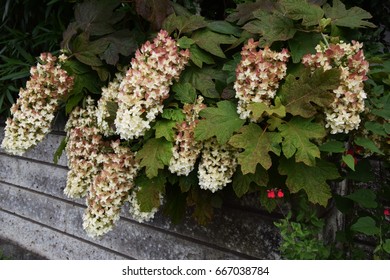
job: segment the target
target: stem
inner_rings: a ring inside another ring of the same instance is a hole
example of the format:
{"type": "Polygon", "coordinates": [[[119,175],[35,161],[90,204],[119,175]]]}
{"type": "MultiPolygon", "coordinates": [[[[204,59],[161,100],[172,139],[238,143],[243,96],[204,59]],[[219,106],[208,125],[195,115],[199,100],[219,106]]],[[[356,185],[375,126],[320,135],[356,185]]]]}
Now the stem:
{"type": "Polygon", "coordinates": [[[323,33],[321,32],[322,39],[323,39],[327,47],[328,48],[329,48],[329,44],[328,41],[323,33]]]}

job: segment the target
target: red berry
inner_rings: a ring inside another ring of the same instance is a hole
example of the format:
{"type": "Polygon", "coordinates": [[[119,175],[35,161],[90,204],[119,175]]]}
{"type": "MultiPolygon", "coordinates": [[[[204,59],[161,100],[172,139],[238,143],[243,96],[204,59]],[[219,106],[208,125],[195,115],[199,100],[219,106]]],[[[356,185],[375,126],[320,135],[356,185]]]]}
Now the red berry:
{"type": "Polygon", "coordinates": [[[386,208],[385,210],[384,208],[384,215],[386,216],[390,216],[390,209],[386,208]]]}
{"type": "Polygon", "coordinates": [[[267,197],[271,199],[274,199],[275,198],[275,194],[274,190],[267,190],[267,197]]]}
{"type": "Polygon", "coordinates": [[[284,196],[284,194],[282,190],[280,188],[277,193],[277,197],[279,198],[283,198],[284,196]]]}

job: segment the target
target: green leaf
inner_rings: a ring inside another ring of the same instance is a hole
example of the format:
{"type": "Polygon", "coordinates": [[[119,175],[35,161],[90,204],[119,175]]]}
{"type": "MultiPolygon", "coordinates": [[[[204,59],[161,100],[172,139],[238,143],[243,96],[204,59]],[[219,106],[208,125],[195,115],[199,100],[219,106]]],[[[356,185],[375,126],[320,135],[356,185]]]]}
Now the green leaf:
{"type": "Polygon", "coordinates": [[[355,144],[363,147],[375,153],[382,155],[384,154],[383,152],[379,150],[379,149],[371,139],[359,137],[354,140],[355,144]]]}
{"type": "Polygon", "coordinates": [[[348,154],[342,156],[342,160],[351,170],[355,171],[355,159],[352,155],[348,154]]]}
{"type": "Polygon", "coordinates": [[[261,206],[263,207],[270,213],[275,210],[275,209],[279,204],[281,202],[276,199],[269,199],[268,196],[267,188],[261,188],[259,193],[260,201],[261,206]]]}
{"type": "Polygon", "coordinates": [[[194,64],[200,68],[204,67],[203,66],[203,63],[210,64],[214,64],[215,62],[212,56],[208,53],[199,48],[197,45],[191,45],[190,50],[190,59],[194,64]]]}
{"type": "Polygon", "coordinates": [[[275,1],[271,0],[264,0],[260,1],[257,1],[253,3],[249,2],[250,3],[246,3],[238,4],[236,10],[236,11],[229,15],[227,18],[228,21],[233,22],[237,21],[237,25],[242,25],[248,21],[254,18],[253,12],[257,10],[270,11],[271,11],[275,9],[275,1]]]}
{"type": "Polygon", "coordinates": [[[259,121],[261,121],[263,117],[274,116],[276,116],[282,118],[286,116],[286,110],[284,106],[283,106],[279,97],[276,97],[274,101],[275,105],[268,106],[267,104],[258,102],[256,103],[252,103],[248,105],[248,109],[252,111],[252,117],[259,121]]]}
{"type": "Polygon", "coordinates": [[[326,134],[324,127],[320,124],[316,123],[313,123],[311,119],[306,119],[299,117],[293,117],[290,121],[281,125],[279,129],[283,138],[282,147],[283,152],[286,158],[291,158],[295,153],[295,158],[296,162],[302,162],[310,166],[314,166],[316,163],[316,158],[320,158],[320,152],[317,145],[313,144],[310,140],[323,138],[326,134]]]}
{"type": "Polygon", "coordinates": [[[140,206],[140,212],[150,212],[154,208],[158,208],[160,205],[160,194],[165,192],[165,188],[166,180],[165,176],[158,176],[151,179],[144,175],[136,177],[135,184],[141,188],[136,193],[137,200],[140,206]]]}
{"type": "Polygon", "coordinates": [[[302,25],[309,26],[318,25],[324,14],[324,12],[319,5],[312,4],[307,2],[307,0],[282,0],[279,2],[281,5],[285,15],[290,18],[294,20],[302,20],[302,25]]]}
{"type": "Polygon", "coordinates": [[[232,182],[233,189],[237,197],[241,197],[245,194],[250,190],[250,186],[253,182],[254,183],[259,186],[265,186],[268,184],[268,180],[269,180],[267,171],[261,166],[257,164],[256,172],[253,174],[249,173],[244,175],[239,167],[233,177],[233,184],[232,182]]]}
{"type": "Polygon", "coordinates": [[[347,179],[354,181],[361,182],[370,182],[374,181],[375,177],[369,159],[364,159],[360,160],[358,165],[355,166],[355,171],[349,171],[347,174],[347,179]]]}
{"type": "Polygon", "coordinates": [[[228,35],[232,35],[236,37],[240,37],[241,33],[241,29],[238,27],[226,21],[219,20],[221,21],[213,21],[209,23],[208,23],[207,27],[211,30],[215,32],[216,32],[228,35]]]}
{"type": "Polygon", "coordinates": [[[176,121],[166,120],[158,120],[154,126],[155,132],[155,137],[158,138],[164,138],[169,141],[172,142],[174,142],[175,135],[175,131],[174,129],[176,126],[176,121]]]}
{"type": "MultiPolygon", "coordinates": [[[[205,68],[205,67],[201,69],[196,67],[188,67],[182,74],[180,81],[182,83],[186,83],[186,82],[190,83],[194,87],[201,92],[204,97],[213,98],[219,98],[220,96],[216,89],[214,80],[219,78],[221,75],[221,71],[215,69],[209,68],[205,68]]],[[[222,77],[223,79],[223,74],[222,77]]]]}
{"type": "Polygon", "coordinates": [[[187,192],[192,188],[193,188],[197,187],[199,183],[196,170],[194,170],[187,176],[180,176],[179,179],[179,186],[182,192],[187,192]]]}
{"type": "Polygon", "coordinates": [[[181,122],[185,120],[185,115],[182,111],[182,110],[178,108],[176,109],[170,108],[166,108],[168,109],[164,109],[162,114],[161,116],[166,119],[171,120],[178,122],[181,122]]]}
{"type": "Polygon", "coordinates": [[[377,227],[374,219],[370,217],[361,217],[357,220],[358,221],[351,226],[351,230],[354,231],[368,235],[375,235],[379,234],[379,228],[377,227]]]}
{"type": "Polygon", "coordinates": [[[325,16],[332,19],[332,24],[337,26],[353,28],[362,28],[369,27],[373,28],[377,26],[365,20],[372,18],[370,13],[358,7],[353,7],[347,10],[344,4],[339,0],[333,0],[333,7],[328,4],[324,5],[325,16]]]}
{"type": "Polygon", "coordinates": [[[297,30],[295,29],[293,21],[282,14],[276,13],[271,14],[264,11],[258,11],[254,13],[257,20],[252,21],[247,24],[242,28],[254,34],[260,34],[267,44],[270,45],[276,41],[286,41],[294,37],[297,30]]]}
{"type": "Polygon", "coordinates": [[[187,193],[182,193],[179,188],[170,186],[166,191],[166,200],[164,203],[164,208],[163,213],[168,216],[169,216],[171,220],[174,224],[178,224],[181,223],[186,213],[186,205],[187,193]]]}
{"type": "Polygon", "coordinates": [[[236,70],[237,66],[240,62],[241,61],[241,57],[240,53],[235,53],[237,54],[233,55],[233,59],[226,62],[223,66],[222,70],[226,72],[227,72],[228,77],[227,78],[227,83],[233,83],[236,79],[236,70]]]}
{"type": "Polygon", "coordinates": [[[319,150],[323,152],[336,153],[342,153],[345,151],[345,147],[343,142],[336,141],[334,140],[330,140],[330,141],[323,143],[320,147],[319,145],[319,150]]]}
{"type": "Polygon", "coordinates": [[[255,173],[256,171],[257,164],[261,164],[262,167],[267,170],[271,167],[272,163],[269,153],[270,152],[280,155],[281,148],[279,144],[282,142],[282,136],[278,133],[272,132],[268,132],[257,125],[252,123],[243,127],[242,127],[238,134],[237,134],[230,138],[229,144],[239,149],[245,150],[238,155],[238,162],[241,168],[243,174],[251,173],[255,173]]]}
{"type": "Polygon", "coordinates": [[[182,102],[183,103],[194,103],[197,97],[196,90],[190,83],[179,83],[181,82],[174,84],[172,87],[172,89],[175,93],[174,98],[182,102]]]}
{"type": "Polygon", "coordinates": [[[216,56],[223,58],[225,58],[225,54],[224,53],[220,46],[222,44],[231,44],[235,42],[236,38],[232,37],[232,36],[216,33],[212,31],[209,29],[201,29],[193,33],[192,38],[200,48],[216,56]]]}
{"type": "Polygon", "coordinates": [[[102,61],[94,54],[90,52],[86,51],[82,52],[80,52],[74,53],[74,56],[81,62],[87,65],[94,66],[99,66],[103,65],[102,61]]]}
{"type": "Polygon", "coordinates": [[[241,128],[245,121],[239,118],[239,116],[236,111],[236,106],[234,103],[225,100],[217,103],[217,108],[206,108],[200,111],[200,116],[205,119],[200,120],[195,129],[195,139],[199,141],[206,140],[211,138],[215,136],[217,140],[221,145],[226,143],[233,134],[235,132],[241,128]]]}
{"type": "Polygon", "coordinates": [[[390,254],[390,239],[386,239],[383,244],[382,246],[383,250],[389,254],[390,254]]]}
{"type": "Polygon", "coordinates": [[[191,47],[195,42],[195,41],[190,38],[186,37],[188,36],[185,36],[181,37],[178,41],[177,39],[177,44],[178,44],[180,48],[186,49],[191,47]]]}
{"type": "Polygon", "coordinates": [[[345,196],[347,198],[357,203],[362,207],[367,208],[376,208],[378,205],[376,201],[376,195],[372,190],[366,189],[360,189],[355,192],[349,195],[345,196]]]}
{"type": "MultiPolygon", "coordinates": [[[[67,143],[67,137],[64,137],[60,143],[60,144],[55,153],[54,152],[53,161],[55,164],[58,164],[58,160],[61,158],[62,154],[66,147],[67,143]]],[[[1,109],[1,105],[0,107],[1,109]]]]}
{"type": "Polygon", "coordinates": [[[282,175],[287,175],[286,184],[291,193],[298,193],[301,189],[305,191],[310,202],[319,204],[323,206],[326,206],[331,195],[331,191],[329,185],[327,184],[327,180],[332,180],[340,177],[336,167],[331,163],[318,159],[315,166],[308,166],[302,163],[297,163],[291,159],[281,159],[279,167],[279,173],[282,175]]]}
{"type": "Polygon", "coordinates": [[[147,141],[142,148],[136,155],[136,159],[140,161],[140,168],[145,167],[146,176],[150,178],[157,177],[159,169],[163,169],[165,165],[168,165],[172,155],[172,147],[173,147],[172,143],[165,140],[161,139],[152,138],[147,141]]]}
{"type": "Polygon", "coordinates": [[[204,17],[197,15],[187,15],[189,16],[182,15],[176,16],[178,15],[173,14],[166,18],[162,28],[168,31],[168,33],[172,33],[176,28],[180,33],[185,33],[187,34],[199,29],[207,26],[207,22],[205,21],[204,17]]]}
{"type": "Polygon", "coordinates": [[[73,109],[77,106],[84,97],[84,95],[82,94],[75,94],[77,95],[72,95],[66,102],[65,110],[67,115],[68,114],[71,113],[73,109]]]}
{"type": "Polygon", "coordinates": [[[187,202],[189,206],[194,206],[195,208],[193,214],[194,219],[201,225],[205,225],[211,221],[213,217],[214,213],[214,201],[218,194],[210,194],[210,192],[202,190],[198,188],[192,188],[187,198],[187,202]]]}
{"type": "Polygon", "coordinates": [[[322,36],[319,34],[315,33],[297,32],[293,38],[288,41],[288,43],[293,63],[299,63],[304,55],[312,53],[315,53],[315,48],[318,43],[322,40],[322,36]]]}
{"type": "Polygon", "coordinates": [[[286,111],[294,115],[299,115],[306,118],[313,117],[317,111],[317,107],[314,105],[324,108],[328,107],[334,99],[334,95],[332,91],[339,86],[340,70],[336,69],[332,69],[324,72],[322,68],[318,68],[312,75],[310,69],[304,69],[299,76],[291,75],[293,74],[288,75],[284,84],[281,89],[280,94],[282,101],[286,108],[286,111]]]}
{"type": "Polygon", "coordinates": [[[374,133],[375,134],[382,136],[387,137],[388,134],[385,129],[384,125],[377,122],[366,122],[364,126],[365,126],[366,129],[374,133]]]}

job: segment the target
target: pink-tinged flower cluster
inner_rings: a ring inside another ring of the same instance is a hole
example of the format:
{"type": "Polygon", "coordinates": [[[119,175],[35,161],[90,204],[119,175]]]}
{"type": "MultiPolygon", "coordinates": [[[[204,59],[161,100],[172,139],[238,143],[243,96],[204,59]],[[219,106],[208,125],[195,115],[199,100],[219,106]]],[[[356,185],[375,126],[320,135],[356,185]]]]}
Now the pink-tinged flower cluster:
{"type": "Polygon", "coordinates": [[[102,167],[101,171],[95,176],[92,183],[89,188],[87,199],[87,208],[83,217],[83,226],[86,231],[91,237],[95,237],[103,235],[110,231],[113,227],[115,222],[119,220],[121,208],[129,197],[129,191],[134,187],[133,183],[139,169],[139,165],[135,158],[135,154],[127,147],[120,146],[120,140],[111,142],[111,147],[113,151],[100,156],[98,160],[102,167]]]}
{"type": "Polygon", "coordinates": [[[71,113],[64,130],[67,132],[67,141],[66,152],[68,160],[68,166],[70,169],[67,176],[67,184],[64,193],[68,196],[74,198],[84,197],[92,182],[94,177],[100,171],[100,167],[98,163],[98,159],[106,145],[103,140],[99,130],[97,127],[96,114],[96,108],[94,102],[91,98],[88,98],[86,108],[76,107],[71,113]]]}
{"type": "Polygon", "coordinates": [[[67,72],[61,68],[61,64],[67,59],[63,54],[59,60],[50,53],[41,53],[40,58],[41,62],[30,69],[30,78],[27,82],[25,88],[20,89],[19,97],[11,109],[12,119],[10,118],[6,121],[5,136],[2,145],[6,152],[17,155],[21,155],[29,149],[33,147],[43,140],[46,134],[50,132],[52,123],[59,105],[60,100],[66,96],[73,87],[73,77],[69,76],[67,72]]]}
{"type": "MultiPolygon", "coordinates": [[[[133,219],[140,223],[148,222],[152,220],[157,212],[158,212],[159,207],[155,207],[149,212],[142,212],[141,209],[137,196],[138,193],[141,189],[141,187],[137,186],[132,190],[128,200],[130,204],[129,205],[129,212],[133,219]]],[[[159,195],[160,205],[164,204],[163,203],[163,196],[160,192],[159,195]]]]}
{"type": "Polygon", "coordinates": [[[358,128],[361,120],[359,114],[364,111],[364,101],[367,97],[364,88],[364,82],[367,78],[366,74],[368,73],[369,65],[365,58],[362,48],[362,44],[354,41],[350,44],[345,43],[331,44],[328,46],[318,45],[316,48],[317,53],[313,55],[307,55],[303,57],[302,62],[305,66],[309,67],[313,70],[317,68],[321,67],[325,70],[336,68],[341,70],[340,83],[339,87],[334,90],[335,97],[330,107],[325,110],[327,126],[332,134],[341,133],[347,133],[358,128]]]}
{"type": "Polygon", "coordinates": [[[185,50],[180,51],[175,40],[172,39],[165,30],[161,30],[157,35],[153,42],[148,41],[137,50],[134,58],[131,63],[131,67],[127,72],[119,87],[118,104],[118,109],[115,121],[116,131],[122,139],[134,139],[144,135],[145,132],[150,128],[150,124],[163,109],[163,102],[169,95],[170,86],[174,79],[178,79],[181,72],[189,60],[189,50],[185,50]]]}
{"type": "Polygon", "coordinates": [[[213,192],[223,189],[228,183],[232,182],[232,177],[236,169],[237,165],[237,160],[238,152],[226,144],[221,146],[214,137],[209,140],[205,141],[202,151],[201,160],[198,169],[198,173],[199,185],[201,189],[209,190],[213,192]]]}
{"type": "Polygon", "coordinates": [[[183,111],[186,117],[185,121],[177,125],[177,133],[175,139],[175,144],[172,150],[172,156],[169,165],[169,169],[171,173],[175,173],[180,176],[182,175],[187,176],[194,168],[197,159],[201,151],[202,147],[202,143],[195,140],[194,135],[194,131],[197,124],[199,120],[199,112],[207,106],[201,102],[203,102],[203,97],[199,96],[195,104],[184,104],[183,111]]]}
{"type": "Polygon", "coordinates": [[[117,73],[115,79],[111,82],[110,82],[108,86],[102,88],[102,93],[101,97],[98,102],[97,116],[97,120],[98,126],[104,136],[110,136],[115,134],[115,130],[114,119],[115,121],[118,100],[118,96],[120,83],[123,79],[123,75],[121,73],[117,73]]]}
{"type": "Polygon", "coordinates": [[[238,100],[238,104],[237,111],[241,119],[245,119],[249,118],[252,122],[256,122],[252,115],[252,111],[247,107],[252,103],[263,103],[270,105],[279,87],[279,81],[285,77],[287,68],[286,63],[290,56],[287,49],[284,49],[280,52],[273,51],[266,47],[257,51],[257,48],[260,42],[256,42],[252,39],[249,39],[247,44],[243,48],[241,52],[241,60],[236,69],[236,80],[234,86],[238,100]]]}

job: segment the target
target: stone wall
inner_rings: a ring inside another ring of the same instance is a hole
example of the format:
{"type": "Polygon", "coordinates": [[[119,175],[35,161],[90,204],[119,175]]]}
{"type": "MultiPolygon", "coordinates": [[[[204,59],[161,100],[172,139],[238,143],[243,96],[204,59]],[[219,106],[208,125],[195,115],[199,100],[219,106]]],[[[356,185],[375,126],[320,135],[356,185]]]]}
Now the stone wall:
{"type": "MultiPolygon", "coordinates": [[[[159,213],[153,222],[142,224],[132,220],[125,208],[115,229],[100,239],[91,239],[85,233],[82,227],[82,217],[85,206],[84,200],[69,199],[62,193],[66,183],[66,175],[68,170],[64,156],[59,160],[58,165],[53,164],[53,155],[65,134],[56,128],[42,143],[22,157],[8,155],[0,149],[0,239],[8,240],[33,253],[48,259],[275,259],[279,258],[277,251],[279,239],[271,217],[254,207],[235,205],[225,206],[217,212],[213,222],[206,227],[196,224],[189,214],[180,225],[173,225],[168,218],[159,213]]],[[[4,136],[3,127],[0,126],[0,143],[4,136]]]]}

